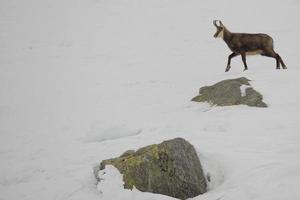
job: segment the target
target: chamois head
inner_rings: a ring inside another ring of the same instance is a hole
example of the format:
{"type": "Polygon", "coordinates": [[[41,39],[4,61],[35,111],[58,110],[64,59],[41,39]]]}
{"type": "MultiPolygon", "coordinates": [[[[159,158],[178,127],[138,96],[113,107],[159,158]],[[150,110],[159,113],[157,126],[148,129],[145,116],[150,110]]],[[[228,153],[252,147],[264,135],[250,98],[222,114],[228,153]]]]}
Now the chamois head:
{"type": "Polygon", "coordinates": [[[224,34],[224,31],[225,27],[220,20],[214,20],[213,23],[217,29],[216,33],[214,35],[215,38],[223,38],[224,34]],[[217,25],[217,22],[219,22],[219,25],[217,25]]]}

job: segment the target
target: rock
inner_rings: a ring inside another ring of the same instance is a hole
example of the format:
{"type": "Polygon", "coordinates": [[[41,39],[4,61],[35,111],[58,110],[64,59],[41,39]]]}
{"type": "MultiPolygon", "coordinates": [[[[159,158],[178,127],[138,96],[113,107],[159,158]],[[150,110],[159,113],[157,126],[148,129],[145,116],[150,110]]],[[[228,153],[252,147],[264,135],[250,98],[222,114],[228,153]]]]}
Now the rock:
{"type": "Polygon", "coordinates": [[[143,192],[148,192],[162,194],[181,199],[191,198],[206,192],[206,187],[207,187],[205,179],[199,159],[193,146],[185,140],[180,137],[160,143],[144,147],[135,152],[133,151],[126,152],[120,157],[101,161],[99,170],[103,170],[106,165],[112,165],[118,169],[123,176],[124,188],[131,189],[134,187],[143,192]]]}
{"type": "Polygon", "coordinates": [[[136,152],[133,150],[128,150],[124,152],[120,157],[126,157],[134,154],[136,152]]]}
{"type": "Polygon", "coordinates": [[[244,77],[239,78],[235,79],[224,80],[215,84],[211,86],[207,86],[200,88],[199,95],[193,98],[192,101],[201,102],[207,102],[213,105],[222,106],[238,105],[242,104],[255,107],[267,107],[267,104],[263,102],[263,96],[258,92],[252,88],[250,84],[248,79],[244,77]],[[245,94],[243,95],[241,90],[241,86],[245,86],[245,94]]]}

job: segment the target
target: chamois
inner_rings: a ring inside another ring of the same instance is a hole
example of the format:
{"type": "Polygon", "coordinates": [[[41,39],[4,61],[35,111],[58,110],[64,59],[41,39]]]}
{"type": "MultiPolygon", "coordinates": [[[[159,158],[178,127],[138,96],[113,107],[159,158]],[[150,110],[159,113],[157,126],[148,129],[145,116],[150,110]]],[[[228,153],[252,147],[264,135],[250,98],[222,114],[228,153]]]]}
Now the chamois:
{"type": "Polygon", "coordinates": [[[259,34],[237,33],[232,33],[224,26],[220,20],[214,20],[213,23],[217,29],[216,33],[214,35],[215,38],[222,38],[228,46],[232,52],[228,57],[228,61],[227,66],[225,72],[227,72],[230,70],[231,66],[230,67],[231,59],[234,57],[241,55],[244,66],[244,70],[247,70],[248,68],[246,61],[246,55],[255,55],[259,54],[263,56],[272,57],[276,59],[276,69],[280,69],[280,64],[283,69],[288,69],[287,68],[280,56],[274,51],[273,46],[273,39],[269,35],[260,33],[259,34]],[[219,22],[219,25],[216,23],[219,22]]]}

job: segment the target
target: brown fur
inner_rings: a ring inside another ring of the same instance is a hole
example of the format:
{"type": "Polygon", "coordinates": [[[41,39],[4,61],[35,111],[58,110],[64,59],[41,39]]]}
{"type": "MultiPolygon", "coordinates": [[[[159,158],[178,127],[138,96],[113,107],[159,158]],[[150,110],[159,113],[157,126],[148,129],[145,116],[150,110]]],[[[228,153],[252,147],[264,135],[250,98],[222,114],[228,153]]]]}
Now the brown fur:
{"type": "Polygon", "coordinates": [[[246,55],[255,55],[259,54],[263,56],[272,57],[276,59],[276,68],[280,70],[280,64],[284,70],[287,68],[279,55],[274,51],[273,44],[273,39],[269,35],[260,33],[259,34],[237,33],[232,33],[223,25],[221,21],[219,21],[220,25],[217,25],[215,19],[214,24],[216,26],[217,30],[214,37],[222,37],[225,42],[233,53],[228,56],[228,61],[226,69],[226,72],[230,70],[230,63],[232,58],[238,55],[241,55],[244,66],[244,70],[248,69],[246,61],[246,55]]]}

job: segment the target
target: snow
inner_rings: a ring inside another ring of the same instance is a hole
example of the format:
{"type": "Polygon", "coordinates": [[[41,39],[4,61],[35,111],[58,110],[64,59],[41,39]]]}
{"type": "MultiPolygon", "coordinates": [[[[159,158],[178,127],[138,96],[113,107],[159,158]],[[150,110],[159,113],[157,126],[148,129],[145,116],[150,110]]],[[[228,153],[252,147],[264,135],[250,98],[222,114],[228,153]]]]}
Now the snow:
{"type": "Polygon", "coordinates": [[[242,97],[246,96],[246,90],[247,88],[251,88],[251,86],[247,85],[242,85],[240,86],[241,94],[242,97]]]}
{"type": "Polygon", "coordinates": [[[111,199],[113,194],[115,199],[154,199],[159,200],[171,198],[160,195],[126,191],[120,189],[120,175],[110,169],[105,180],[113,185],[103,185],[102,194],[98,191],[92,168],[102,160],[118,156],[125,151],[177,137],[183,137],[195,145],[206,174],[210,177],[209,192],[192,199],[201,200],[236,200],[245,199],[266,200],[299,199],[300,193],[297,187],[300,183],[300,142],[299,129],[300,109],[299,76],[300,72],[297,52],[300,42],[299,2],[294,0],[281,1],[277,0],[252,0],[250,4],[237,0],[212,1],[154,0],[53,0],[35,1],[1,0],[0,5],[0,149],[0,200],[28,200],[111,199]],[[240,57],[233,58],[230,72],[224,73],[230,51],[223,41],[213,38],[215,29],[212,23],[213,19],[221,19],[230,30],[236,32],[265,32],[273,37],[276,51],[280,54],[287,66],[288,70],[275,70],[276,64],[274,59],[256,56],[247,57],[249,70],[244,72],[240,57]],[[223,79],[246,77],[251,80],[251,85],[264,96],[264,101],[268,103],[267,109],[244,106],[215,107],[189,101],[197,94],[200,87],[213,84],[223,79]]]}
{"type": "Polygon", "coordinates": [[[123,187],[124,182],[122,180],[123,176],[119,172],[117,169],[112,166],[108,165],[105,170],[101,171],[100,170],[99,177],[101,181],[98,185],[97,183],[97,188],[101,194],[102,199],[123,199],[144,200],[154,200],[158,198],[162,200],[168,200],[175,199],[170,197],[162,195],[149,193],[143,193],[139,191],[135,188],[132,189],[134,190],[124,190],[123,187]],[[116,193],[115,191],[121,191],[116,193]]]}
{"type": "Polygon", "coordinates": [[[91,126],[89,131],[87,133],[85,139],[88,142],[101,142],[101,141],[117,139],[124,137],[133,136],[140,134],[143,131],[140,129],[132,129],[127,127],[126,124],[118,125],[119,124],[114,125],[110,123],[96,122],[94,122],[91,126]]]}

